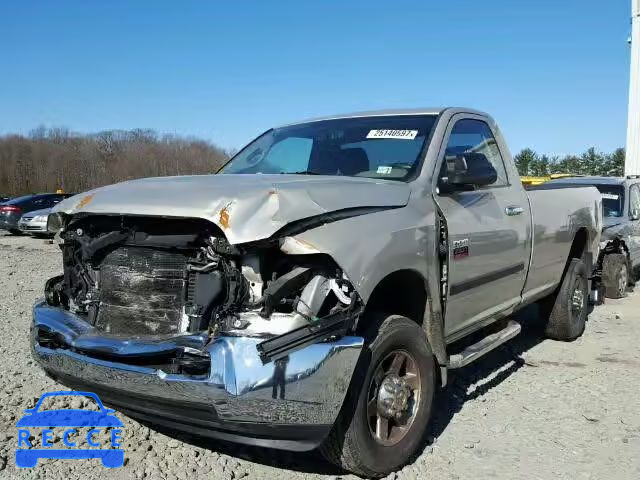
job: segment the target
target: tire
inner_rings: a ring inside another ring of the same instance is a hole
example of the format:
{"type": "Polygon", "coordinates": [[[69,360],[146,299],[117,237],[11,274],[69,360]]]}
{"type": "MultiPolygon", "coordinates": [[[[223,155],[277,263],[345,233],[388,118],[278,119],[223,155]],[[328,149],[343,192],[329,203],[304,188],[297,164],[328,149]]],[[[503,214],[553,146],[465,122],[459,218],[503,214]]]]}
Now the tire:
{"type": "Polygon", "coordinates": [[[607,298],[618,299],[624,297],[629,283],[630,276],[629,263],[625,254],[609,254],[604,257],[602,264],[602,281],[605,288],[605,295],[607,298]]]}
{"type": "Polygon", "coordinates": [[[588,300],[589,296],[588,285],[588,276],[585,264],[581,259],[572,259],[567,269],[560,286],[556,293],[541,302],[541,313],[547,320],[544,334],[549,338],[562,341],[571,341],[581,336],[585,328],[588,311],[588,300]],[[577,294],[578,288],[581,294],[577,294]]]}
{"type": "Polygon", "coordinates": [[[319,449],[325,458],[343,469],[364,477],[382,477],[400,468],[408,462],[421,446],[431,414],[434,393],[436,386],[435,361],[424,331],[413,321],[400,315],[380,315],[374,322],[373,328],[366,337],[371,339],[362,356],[365,360],[360,368],[366,371],[363,379],[356,373],[343,409],[329,436],[319,449]],[[378,406],[384,400],[378,400],[390,390],[385,389],[386,383],[395,381],[394,373],[379,374],[388,367],[391,373],[397,358],[405,355],[405,361],[399,371],[406,379],[411,378],[415,390],[411,390],[404,414],[399,413],[406,428],[406,433],[398,434],[399,430],[395,430],[396,419],[388,420],[389,428],[385,431],[390,432],[386,445],[373,429],[385,424],[384,416],[379,420],[369,415],[367,405],[377,406],[373,409],[380,416],[378,406]],[[374,397],[377,402],[369,402],[374,397]],[[358,383],[358,378],[364,381],[358,383]]]}
{"type": "Polygon", "coordinates": [[[13,235],[20,236],[18,235],[22,235],[22,232],[20,230],[14,229],[9,229],[8,232],[13,235]]]}

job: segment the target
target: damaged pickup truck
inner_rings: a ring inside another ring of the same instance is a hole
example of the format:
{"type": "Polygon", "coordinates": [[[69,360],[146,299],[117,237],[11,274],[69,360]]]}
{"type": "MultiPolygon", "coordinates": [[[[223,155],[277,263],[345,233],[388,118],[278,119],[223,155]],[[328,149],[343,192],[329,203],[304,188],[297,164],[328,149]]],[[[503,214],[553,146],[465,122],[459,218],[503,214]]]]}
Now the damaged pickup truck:
{"type": "Polygon", "coordinates": [[[602,223],[601,198],[596,188],[562,188],[525,192],[508,149],[494,121],[485,114],[467,109],[448,108],[356,114],[310,121],[269,130],[235,155],[217,175],[143,179],[100,188],[60,203],[49,218],[48,228],[58,236],[65,273],[46,282],[45,299],[35,305],[30,338],[34,357],[50,376],[66,385],[98,393],[103,400],[131,416],[192,433],[236,442],[299,451],[319,448],[328,459],[359,475],[377,477],[402,467],[420,447],[432,410],[433,393],[447,383],[447,371],[467,364],[521,332],[509,315],[526,305],[539,301],[550,338],[573,341],[585,328],[593,258],[597,258],[602,223]]]}

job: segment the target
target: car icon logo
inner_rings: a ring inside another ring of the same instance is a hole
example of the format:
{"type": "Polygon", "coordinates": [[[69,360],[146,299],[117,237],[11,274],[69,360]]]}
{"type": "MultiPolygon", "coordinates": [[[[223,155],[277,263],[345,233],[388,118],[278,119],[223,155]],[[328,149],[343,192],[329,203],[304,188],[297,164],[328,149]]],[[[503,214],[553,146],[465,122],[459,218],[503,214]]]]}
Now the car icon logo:
{"type": "Polygon", "coordinates": [[[97,395],[91,392],[58,391],[45,393],[39,399],[34,408],[25,410],[25,414],[16,424],[18,431],[18,447],[15,452],[16,465],[21,468],[28,468],[36,466],[39,458],[74,459],[85,459],[100,458],[104,467],[117,468],[122,466],[124,461],[124,453],[120,446],[122,422],[115,416],[114,410],[105,408],[97,395]],[[99,407],[98,411],[78,409],[63,409],[43,410],[42,405],[45,398],[64,396],[88,397],[93,399],[99,407]],[[77,433],[76,428],[91,427],[86,434],[87,443],[93,447],[101,447],[100,443],[95,439],[102,429],[110,428],[110,448],[73,449],[77,442],[72,442],[68,436],[77,433]],[[60,449],[54,449],[51,442],[53,434],[51,428],[62,427],[66,428],[62,437],[64,445],[70,448],[60,449]],[[42,448],[19,448],[21,447],[34,447],[29,440],[34,429],[41,429],[42,448]]]}

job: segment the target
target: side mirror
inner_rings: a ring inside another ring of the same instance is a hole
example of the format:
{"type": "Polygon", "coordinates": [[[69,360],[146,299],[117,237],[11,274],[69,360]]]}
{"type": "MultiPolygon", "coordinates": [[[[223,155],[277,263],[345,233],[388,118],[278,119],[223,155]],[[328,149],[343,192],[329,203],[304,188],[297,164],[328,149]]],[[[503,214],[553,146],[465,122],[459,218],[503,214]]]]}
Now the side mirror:
{"type": "Polygon", "coordinates": [[[483,186],[492,184],[497,181],[497,173],[495,169],[484,154],[478,153],[466,153],[459,155],[446,157],[448,180],[448,184],[458,186],[483,186]]]}
{"type": "Polygon", "coordinates": [[[633,209],[630,214],[630,220],[635,221],[640,219],[640,210],[636,209],[633,209]]]}

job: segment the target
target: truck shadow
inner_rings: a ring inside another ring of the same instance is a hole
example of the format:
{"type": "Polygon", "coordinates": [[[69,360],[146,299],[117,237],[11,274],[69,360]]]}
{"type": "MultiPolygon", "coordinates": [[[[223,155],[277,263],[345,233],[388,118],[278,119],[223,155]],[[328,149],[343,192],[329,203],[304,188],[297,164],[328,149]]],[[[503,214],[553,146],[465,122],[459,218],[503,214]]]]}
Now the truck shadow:
{"type": "Polygon", "coordinates": [[[228,463],[233,463],[233,459],[246,461],[263,465],[302,473],[330,475],[340,475],[344,473],[342,470],[326,461],[318,452],[292,452],[262,447],[256,447],[220,441],[203,437],[195,436],[176,431],[157,425],[139,421],[151,429],[171,437],[176,438],[187,444],[234,458],[227,459],[228,463]]]}
{"type": "MultiPolygon", "coordinates": [[[[510,377],[526,364],[521,355],[544,340],[544,324],[540,321],[536,305],[524,309],[516,315],[515,319],[521,323],[523,327],[521,334],[469,366],[450,372],[448,386],[437,394],[434,401],[432,419],[421,448],[414,459],[420,456],[445,430],[453,418],[463,407],[466,402],[478,399],[510,377]]],[[[299,472],[332,475],[342,475],[342,471],[325,460],[316,452],[301,453],[233,444],[196,436],[187,435],[155,425],[144,423],[150,428],[192,445],[251,462],[299,472]]]]}
{"type": "Polygon", "coordinates": [[[425,447],[429,445],[442,434],[453,418],[463,407],[466,402],[480,398],[509,378],[526,364],[521,355],[545,340],[544,329],[544,323],[540,317],[537,305],[533,305],[525,308],[513,317],[517,321],[523,326],[521,334],[492,351],[477,361],[461,369],[450,371],[447,387],[436,396],[434,403],[431,423],[425,447]]]}

